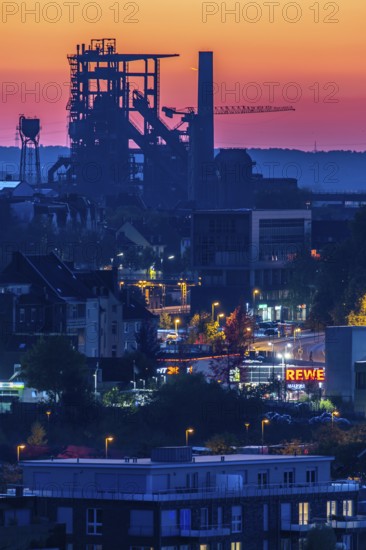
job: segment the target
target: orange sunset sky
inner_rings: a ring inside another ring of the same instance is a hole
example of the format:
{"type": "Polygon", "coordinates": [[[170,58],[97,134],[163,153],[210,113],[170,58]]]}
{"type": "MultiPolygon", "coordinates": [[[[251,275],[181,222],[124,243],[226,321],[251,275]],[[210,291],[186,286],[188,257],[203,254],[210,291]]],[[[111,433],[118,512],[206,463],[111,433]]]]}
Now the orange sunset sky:
{"type": "Polygon", "coordinates": [[[366,42],[364,23],[366,16],[366,3],[358,0],[279,2],[202,2],[198,0],[140,0],[133,2],[106,0],[98,2],[53,2],[41,0],[35,14],[30,13],[37,2],[2,2],[0,42],[1,46],[1,114],[0,145],[14,145],[15,130],[20,113],[41,118],[42,128],[41,141],[43,145],[67,145],[66,133],[69,68],[66,55],[74,52],[77,43],[89,43],[91,38],[116,37],[119,53],[180,53],[180,58],[163,60],[161,64],[161,104],[180,108],[197,105],[197,54],[199,50],[212,50],[214,54],[215,105],[294,105],[296,112],[287,113],[215,117],[215,147],[284,147],[312,150],[316,141],[318,150],[345,149],[366,150],[365,108],[366,84],[364,65],[366,42]],[[267,82],[276,82],[273,99],[269,94],[267,82]],[[234,88],[237,94],[224,93],[234,88]],[[231,16],[226,10],[237,10],[231,16]],[[47,94],[52,95],[51,101],[47,100],[47,94]],[[27,93],[36,89],[36,94],[27,93]]]}

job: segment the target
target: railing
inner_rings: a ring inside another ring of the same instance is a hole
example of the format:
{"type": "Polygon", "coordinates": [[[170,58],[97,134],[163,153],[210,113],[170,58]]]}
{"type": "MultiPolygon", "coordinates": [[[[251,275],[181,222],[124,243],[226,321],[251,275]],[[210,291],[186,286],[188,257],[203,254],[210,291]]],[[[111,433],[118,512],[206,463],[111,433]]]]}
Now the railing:
{"type": "Polygon", "coordinates": [[[359,484],[355,482],[351,483],[344,482],[334,483],[330,482],[321,484],[295,484],[290,486],[280,485],[269,485],[265,486],[249,485],[228,488],[223,486],[191,488],[176,488],[171,490],[146,492],[138,487],[124,491],[122,486],[120,490],[111,488],[105,489],[94,484],[87,484],[84,488],[80,486],[73,487],[69,484],[61,485],[54,483],[32,488],[32,492],[37,495],[53,497],[76,498],[92,498],[110,500],[154,501],[159,502],[240,498],[247,498],[296,495],[301,496],[324,494],[329,498],[344,493],[354,493],[359,491],[359,484]]]}

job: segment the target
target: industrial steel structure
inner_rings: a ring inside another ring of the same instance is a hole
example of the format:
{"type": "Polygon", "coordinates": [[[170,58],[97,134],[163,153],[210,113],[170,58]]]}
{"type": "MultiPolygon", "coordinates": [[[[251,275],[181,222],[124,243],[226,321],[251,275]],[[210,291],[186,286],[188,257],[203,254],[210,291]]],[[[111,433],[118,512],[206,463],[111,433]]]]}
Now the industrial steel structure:
{"type": "Polygon", "coordinates": [[[71,142],[71,153],[69,158],[61,157],[49,171],[48,180],[52,185],[56,173],[62,174],[68,184],[74,183],[79,192],[94,198],[99,198],[124,192],[143,193],[145,202],[151,206],[171,207],[182,201],[190,206],[209,207],[216,194],[213,189],[217,181],[217,171],[214,165],[214,114],[239,114],[273,112],[293,110],[293,107],[264,107],[226,106],[214,108],[213,52],[199,52],[198,91],[198,109],[189,108],[179,111],[173,108],[163,107],[166,116],[171,118],[175,114],[182,115],[181,121],[173,128],[168,127],[160,117],[160,60],[177,56],[179,54],[117,54],[115,38],[92,39],[90,46],[77,45],[76,53],[68,56],[70,68],[71,92],[67,108],[69,112],[69,135],[71,142]]]}

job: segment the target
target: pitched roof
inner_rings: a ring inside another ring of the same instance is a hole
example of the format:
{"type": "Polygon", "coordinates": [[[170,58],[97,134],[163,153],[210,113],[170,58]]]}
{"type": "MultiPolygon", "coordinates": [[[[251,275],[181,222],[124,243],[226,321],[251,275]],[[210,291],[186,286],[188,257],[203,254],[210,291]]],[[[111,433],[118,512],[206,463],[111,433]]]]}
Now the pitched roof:
{"type": "Polygon", "coordinates": [[[1,274],[0,279],[0,283],[5,284],[19,283],[30,284],[36,288],[46,288],[56,296],[63,300],[69,299],[82,300],[94,296],[90,290],[71,270],[65,263],[61,261],[55,253],[51,253],[47,255],[26,255],[21,252],[15,252],[11,261],[1,274]]]}

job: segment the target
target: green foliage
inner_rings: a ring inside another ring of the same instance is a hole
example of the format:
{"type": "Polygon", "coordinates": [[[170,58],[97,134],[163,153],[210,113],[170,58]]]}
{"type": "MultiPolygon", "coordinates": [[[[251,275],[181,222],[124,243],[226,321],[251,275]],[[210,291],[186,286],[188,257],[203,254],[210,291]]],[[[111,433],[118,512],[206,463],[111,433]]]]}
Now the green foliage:
{"type": "Polygon", "coordinates": [[[207,327],[211,322],[211,315],[206,312],[200,312],[199,314],[195,314],[191,319],[189,323],[189,333],[187,341],[189,343],[208,343],[207,327]]]}
{"type": "Polygon", "coordinates": [[[170,330],[173,326],[173,322],[171,317],[168,313],[164,312],[160,314],[159,319],[159,327],[162,329],[170,330]]]}
{"type": "Polygon", "coordinates": [[[43,446],[47,445],[46,431],[40,422],[34,422],[31,427],[31,435],[28,437],[27,442],[29,445],[38,446],[43,446]]]}
{"type": "Polygon", "coordinates": [[[335,407],[334,403],[329,399],[322,399],[319,404],[319,408],[327,412],[331,412],[334,411],[335,407]]]}
{"type": "Polygon", "coordinates": [[[335,550],[336,546],[336,538],[333,528],[325,524],[317,524],[308,531],[306,542],[306,550],[335,550]]]}
{"type": "Polygon", "coordinates": [[[80,402],[89,389],[86,376],[85,356],[73,349],[68,339],[62,336],[52,336],[44,339],[40,339],[25,355],[22,359],[22,375],[28,386],[34,388],[39,391],[43,391],[47,392],[52,400],[56,401],[61,399],[68,401],[75,399],[75,402],[80,402]]]}
{"type": "Polygon", "coordinates": [[[348,325],[353,326],[365,326],[366,324],[366,294],[362,296],[357,305],[358,306],[356,311],[353,310],[348,314],[347,319],[348,325]]]}

